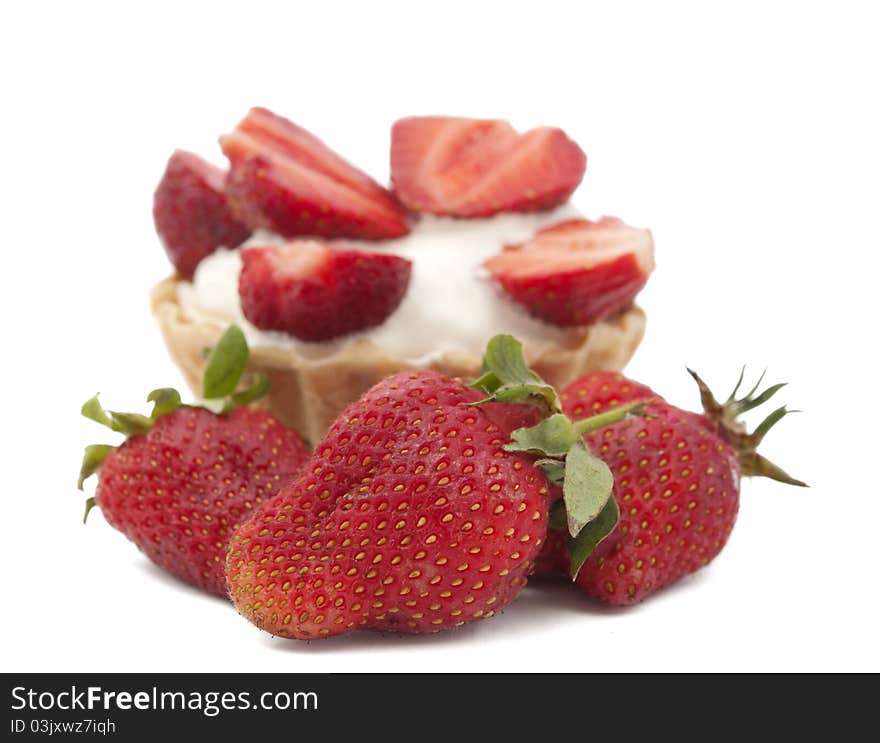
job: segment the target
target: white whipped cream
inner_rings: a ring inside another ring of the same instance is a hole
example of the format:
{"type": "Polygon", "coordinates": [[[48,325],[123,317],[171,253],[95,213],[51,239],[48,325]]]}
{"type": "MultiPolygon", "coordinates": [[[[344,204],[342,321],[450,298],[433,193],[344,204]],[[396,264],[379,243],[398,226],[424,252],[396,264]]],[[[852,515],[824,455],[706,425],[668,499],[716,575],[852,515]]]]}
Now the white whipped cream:
{"type": "MultiPolygon", "coordinates": [[[[423,216],[413,226],[410,234],[402,238],[377,242],[332,240],[327,243],[373,252],[387,252],[410,259],[413,265],[409,289],[398,309],[379,326],[329,342],[305,342],[283,332],[260,330],[248,322],[242,314],[237,287],[241,264],[238,250],[218,250],[200,263],[191,282],[179,283],[179,301],[185,313],[193,320],[221,324],[238,323],[251,346],[294,348],[317,359],[334,354],[342,344],[355,337],[366,337],[383,350],[414,365],[426,365],[446,352],[460,352],[480,357],[489,338],[497,333],[508,333],[535,344],[562,342],[567,331],[532,317],[495,287],[482,267],[483,262],[503,249],[504,245],[526,241],[539,229],[583,215],[569,203],[551,211],[531,214],[508,213],[485,219],[463,219],[423,216]]],[[[285,241],[273,233],[258,232],[247,241],[246,245],[269,245],[285,241]]]]}

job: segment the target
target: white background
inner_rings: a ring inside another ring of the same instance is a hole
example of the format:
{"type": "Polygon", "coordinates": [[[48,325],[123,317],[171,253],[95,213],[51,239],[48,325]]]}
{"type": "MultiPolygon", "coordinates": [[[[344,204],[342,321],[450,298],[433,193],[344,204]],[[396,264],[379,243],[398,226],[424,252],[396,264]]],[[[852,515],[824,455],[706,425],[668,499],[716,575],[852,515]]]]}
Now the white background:
{"type": "Polygon", "coordinates": [[[139,13],[122,3],[4,4],[0,17],[3,280],[3,670],[62,671],[880,670],[878,647],[877,310],[880,186],[877,21],[867,3],[630,4],[595,10],[581,2],[479,3],[148,3],[139,13]],[[170,271],[152,228],[150,195],[173,148],[191,148],[221,162],[215,140],[256,103],[290,116],[380,179],[386,178],[389,126],[400,115],[439,113],[508,118],[518,127],[561,125],[589,154],[588,172],[574,201],[592,217],[608,212],[654,231],[659,267],[639,300],[650,316],[647,337],[628,371],[682,406],[697,405],[686,363],[726,394],[741,364],[791,383],[781,396],[804,413],[786,420],[768,437],[765,453],[813,486],[807,491],[756,480],[744,483],[740,518],[728,547],[710,568],[631,610],[594,607],[568,586],[530,587],[500,617],[437,636],[411,638],[364,633],[312,644],[273,639],[238,616],[231,606],[167,579],[95,513],[84,528],[75,480],[83,445],[108,438],[77,413],[80,403],[99,389],[111,407],[132,408],[154,387],[183,383],[166,354],[147,304],[148,288],[170,271]]]}

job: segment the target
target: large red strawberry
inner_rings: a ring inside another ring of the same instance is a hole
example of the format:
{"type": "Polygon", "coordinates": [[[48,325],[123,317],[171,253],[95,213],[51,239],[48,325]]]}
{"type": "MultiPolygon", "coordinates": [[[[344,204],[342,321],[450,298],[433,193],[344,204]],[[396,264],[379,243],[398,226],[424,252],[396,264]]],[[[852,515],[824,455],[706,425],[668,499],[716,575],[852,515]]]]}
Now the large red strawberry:
{"type": "Polygon", "coordinates": [[[246,248],[241,253],[243,265],[239,280],[239,291],[243,315],[258,328],[284,331],[304,340],[321,341],[381,324],[400,304],[408,288],[412,261],[393,255],[332,248],[316,241],[298,240],[284,245],[246,248]]]}
{"type": "Polygon", "coordinates": [[[298,434],[266,412],[240,407],[266,390],[266,383],[258,379],[248,391],[234,392],[247,358],[247,348],[240,330],[232,327],[213,350],[206,369],[205,392],[216,412],[203,407],[181,405],[179,393],[169,389],[153,391],[148,399],[155,403],[151,417],[105,411],[94,397],[83,406],[83,415],[129,437],[121,446],[97,445],[87,447],[79,484],[96,472],[99,478],[95,496],[88,500],[86,513],[97,504],[108,522],[137,545],[153,562],[177,577],[212,593],[226,595],[224,564],[227,547],[233,528],[297,474],[311,454],[298,434]]]}
{"type": "MultiPolygon", "coordinates": [[[[555,393],[526,369],[519,344],[508,336],[497,336],[487,348],[485,373],[476,384],[484,393],[432,371],[403,371],[383,380],[345,410],[331,426],[305,471],[234,533],[227,562],[230,595],[241,613],[260,627],[276,635],[301,639],[319,638],[364,628],[415,633],[432,632],[489,617],[507,605],[525,584],[546,533],[549,502],[555,489],[550,486],[530,455],[510,450],[511,432],[498,426],[520,423],[523,417],[493,415],[499,404],[535,402],[553,421],[562,418],[555,393]]],[[[530,441],[520,436],[515,445],[528,452],[530,441]]],[[[603,499],[611,497],[609,479],[603,499]]]]}
{"type": "Polygon", "coordinates": [[[571,220],[537,232],[532,239],[521,245],[509,246],[485,263],[485,267],[510,296],[534,316],[551,323],[564,326],[589,324],[614,314],[628,307],[645,284],[654,266],[652,237],[650,231],[629,227],[617,218],[603,217],[595,222],[584,219],[571,220]]]}
{"type": "Polygon", "coordinates": [[[231,133],[220,138],[222,149],[230,161],[230,171],[226,187],[229,200],[237,217],[251,228],[266,228],[287,237],[304,235],[378,240],[402,236],[409,231],[406,215],[391,193],[338,155],[312,134],[293,123],[263,108],[253,108],[231,133]]]}
{"type": "Polygon", "coordinates": [[[705,410],[702,415],[678,409],[653,394],[647,386],[622,378],[598,386],[588,378],[574,382],[562,395],[564,410],[575,417],[577,410],[594,410],[594,403],[609,410],[630,399],[648,399],[645,417],[629,418],[584,437],[591,450],[608,464],[614,476],[614,498],[621,514],[618,524],[578,568],[583,555],[572,565],[564,530],[551,530],[541,561],[542,568],[553,566],[575,572],[577,585],[593,598],[614,605],[629,605],[699,569],[717,556],[728,540],[738,513],[741,476],[767,476],[789,484],[803,485],[757,453],[756,448],[767,431],[788,411],[783,407],[774,411],[749,435],[735,417],[767,400],[783,385],[774,385],[756,396],[757,386],[742,399],[736,399],[736,389],[724,405],[717,402],[699,377],[691,372],[700,388],[705,410]]]}
{"type": "Polygon", "coordinates": [[[552,208],[566,201],[582,179],[586,168],[586,157],[580,147],[557,128],[540,127],[519,135],[507,121],[440,116],[403,118],[392,125],[391,172],[393,187],[401,202],[414,211],[460,217],[485,217],[504,211],[534,211],[552,208]]]}
{"type": "Polygon", "coordinates": [[[172,155],[154,194],[153,213],[155,227],[169,258],[180,276],[191,278],[199,261],[220,247],[235,248],[247,238],[251,231],[234,218],[227,204],[224,188],[226,173],[194,154],[177,149],[172,155]]]}

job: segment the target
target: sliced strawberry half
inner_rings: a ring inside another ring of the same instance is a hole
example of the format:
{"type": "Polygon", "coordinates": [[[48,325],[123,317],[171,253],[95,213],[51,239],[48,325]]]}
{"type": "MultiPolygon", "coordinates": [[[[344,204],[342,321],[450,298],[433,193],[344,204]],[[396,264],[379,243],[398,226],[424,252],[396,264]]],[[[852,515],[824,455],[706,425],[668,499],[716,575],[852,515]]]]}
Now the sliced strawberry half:
{"type": "Polygon", "coordinates": [[[550,323],[566,326],[589,324],[615,314],[629,306],[645,284],[654,267],[653,242],[650,231],[627,226],[621,220],[611,217],[603,217],[595,222],[584,219],[572,220],[539,231],[525,244],[508,247],[484,264],[492,276],[513,299],[535,316],[550,323]]]}
{"type": "Polygon", "coordinates": [[[507,121],[434,116],[402,118],[392,126],[391,169],[393,187],[401,202],[414,211],[461,217],[485,217],[504,211],[535,211],[553,208],[566,201],[582,179],[586,168],[586,157],[580,147],[557,128],[541,127],[519,135],[507,121]]]}
{"type": "Polygon", "coordinates": [[[409,231],[405,213],[392,194],[330,149],[316,137],[301,127],[263,108],[253,108],[231,133],[220,138],[221,146],[231,165],[227,188],[228,198],[238,217],[252,228],[266,228],[288,237],[305,235],[367,239],[384,239],[402,236],[409,231]]]}
{"type": "Polygon", "coordinates": [[[239,292],[243,314],[253,324],[262,329],[284,331],[306,341],[323,341],[381,324],[398,307],[406,292],[411,274],[411,261],[394,255],[333,248],[314,240],[298,240],[282,245],[245,248],[241,253],[243,264],[239,279],[239,292]]]}
{"type": "Polygon", "coordinates": [[[247,238],[251,231],[234,218],[226,199],[224,188],[226,173],[193,153],[177,150],[172,155],[154,194],[153,213],[155,227],[168,256],[178,273],[185,278],[191,278],[199,261],[220,247],[235,248],[247,238]]]}

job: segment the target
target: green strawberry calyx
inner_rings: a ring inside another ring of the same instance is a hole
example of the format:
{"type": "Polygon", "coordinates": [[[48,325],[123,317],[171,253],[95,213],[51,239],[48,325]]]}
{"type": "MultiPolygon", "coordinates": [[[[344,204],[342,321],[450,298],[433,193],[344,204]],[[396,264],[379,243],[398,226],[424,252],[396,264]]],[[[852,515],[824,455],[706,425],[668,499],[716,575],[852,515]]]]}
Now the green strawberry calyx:
{"type": "MultiPolygon", "coordinates": [[[[250,356],[248,346],[242,330],[233,324],[225,330],[215,346],[208,351],[203,380],[203,398],[197,405],[219,415],[227,414],[236,408],[248,405],[266,395],[269,389],[269,381],[263,374],[253,373],[248,387],[238,390],[250,356]]],[[[129,438],[149,433],[158,418],[183,406],[179,392],[172,388],[158,388],[149,393],[146,400],[154,405],[149,415],[106,410],[95,395],[84,403],[81,409],[81,415],[129,438]]],[[[106,457],[117,447],[109,444],[95,444],[86,446],[78,479],[78,488],[82,491],[84,482],[99,470],[106,457]]],[[[95,498],[87,498],[84,517],[85,523],[89,512],[96,504],[95,498]]]]}
{"type": "Polygon", "coordinates": [[[806,483],[793,477],[757,452],[757,448],[771,428],[789,413],[800,412],[788,409],[785,405],[774,409],[750,434],[738,416],[761,405],[771,399],[787,383],[778,383],[758,392],[766,372],[761,374],[756,384],[742,398],[737,398],[745,373],[744,366],[733,390],[724,403],[718,402],[709,388],[696,372],[688,368],[688,372],[698,385],[705,417],[715,428],[719,436],[735,448],[739,456],[743,476],[763,476],[791,485],[807,487],[806,483]]]}
{"type": "Polygon", "coordinates": [[[586,559],[596,546],[613,531],[619,520],[618,506],[612,496],[613,476],[608,466],[591,452],[583,439],[584,434],[633,416],[645,415],[647,401],[641,401],[578,421],[573,421],[562,412],[560,400],[555,390],[528,368],[519,341],[508,335],[498,335],[489,340],[483,360],[481,376],[470,385],[488,396],[477,404],[490,402],[525,403],[533,405],[541,411],[543,417],[536,425],[515,430],[511,434],[511,440],[503,447],[506,451],[527,453],[536,457],[535,464],[541,468],[548,480],[562,488],[562,497],[551,506],[550,527],[567,529],[569,551],[571,558],[570,572],[572,579],[576,577],[586,559]]]}

